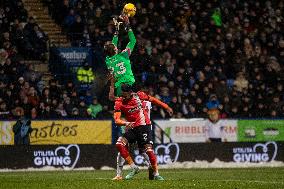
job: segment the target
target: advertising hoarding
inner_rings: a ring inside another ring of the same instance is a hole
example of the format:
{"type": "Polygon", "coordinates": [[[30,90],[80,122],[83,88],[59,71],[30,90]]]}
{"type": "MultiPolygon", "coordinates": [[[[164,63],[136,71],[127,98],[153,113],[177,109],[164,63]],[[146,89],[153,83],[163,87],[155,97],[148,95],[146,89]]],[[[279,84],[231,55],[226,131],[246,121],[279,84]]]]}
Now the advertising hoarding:
{"type": "MultiPolygon", "coordinates": [[[[162,132],[160,129],[161,129],[170,137],[166,137],[164,142],[170,142],[169,138],[174,142],[180,143],[197,142],[205,142],[206,140],[205,134],[206,124],[206,120],[204,119],[178,119],[174,120],[158,120],[154,122],[160,127],[156,128],[156,133],[155,133],[158,138],[161,136],[162,132]]],[[[224,135],[228,142],[236,142],[237,140],[237,120],[222,120],[222,124],[224,128],[224,135]]]]}
{"type": "MultiPolygon", "coordinates": [[[[30,135],[30,142],[32,145],[55,144],[70,144],[74,143],[81,144],[111,144],[111,137],[112,121],[105,121],[83,120],[49,120],[47,121],[32,121],[31,125],[33,129],[32,133],[30,135]]],[[[0,144],[5,145],[14,145],[14,135],[12,131],[12,128],[15,122],[5,121],[0,122],[0,144]]]]}
{"type": "Polygon", "coordinates": [[[284,120],[239,120],[238,123],[238,141],[242,142],[246,142],[267,141],[284,141],[284,120]]]}

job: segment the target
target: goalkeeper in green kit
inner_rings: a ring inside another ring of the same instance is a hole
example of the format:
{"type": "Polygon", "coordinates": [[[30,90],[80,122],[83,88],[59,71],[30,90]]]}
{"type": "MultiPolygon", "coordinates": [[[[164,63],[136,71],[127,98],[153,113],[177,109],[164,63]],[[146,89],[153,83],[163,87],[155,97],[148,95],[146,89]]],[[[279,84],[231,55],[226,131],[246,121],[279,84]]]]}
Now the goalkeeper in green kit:
{"type": "Polygon", "coordinates": [[[123,84],[127,84],[132,86],[135,82],[135,80],[134,76],[132,72],[130,60],[129,58],[133,50],[136,43],[136,39],[134,34],[130,26],[128,17],[125,15],[119,17],[124,21],[125,25],[125,27],[128,33],[129,41],[125,49],[119,53],[118,52],[117,44],[118,42],[118,35],[119,27],[122,22],[118,22],[114,17],[114,23],[116,30],[116,31],[111,42],[107,42],[104,46],[104,50],[106,57],[105,61],[108,69],[113,74],[115,82],[114,87],[115,92],[115,96],[120,96],[121,94],[121,85],[123,84]]]}
{"type": "MultiPolygon", "coordinates": [[[[119,17],[124,21],[126,27],[127,33],[128,31],[129,42],[124,50],[118,53],[117,42],[118,44],[118,33],[120,25],[123,22],[118,22],[115,18],[113,19],[116,31],[111,42],[107,42],[104,46],[104,50],[106,57],[106,64],[109,71],[110,69],[110,78],[109,78],[111,82],[110,86],[109,99],[112,101],[117,97],[121,96],[122,91],[121,88],[122,84],[126,84],[131,86],[135,83],[135,79],[131,67],[131,63],[129,58],[133,50],[136,43],[136,39],[132,30],[130,27],[128,18],[125,14],[119,17]]],[[[117,175],[112,180],[122,180],[122,170],[124,162],[125,161],[118,152],[117,161],[117,175]]],[[[149,167],[149,158],[145,152],[140,154],[145,158],[145,162],[149,167]]],[[[149,179],[153,180],[152,175],[153,177],[153,172],[151,166],[149,169],[149,179]]],[[[124,127],[120,127],[122,133],[126,132],[124,127]]]]}

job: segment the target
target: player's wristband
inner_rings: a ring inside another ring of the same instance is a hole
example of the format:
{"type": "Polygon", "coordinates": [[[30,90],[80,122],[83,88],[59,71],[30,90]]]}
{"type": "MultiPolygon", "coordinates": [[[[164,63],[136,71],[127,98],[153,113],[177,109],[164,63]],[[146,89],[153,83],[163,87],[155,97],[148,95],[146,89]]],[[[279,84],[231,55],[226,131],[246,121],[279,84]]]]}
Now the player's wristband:
{"type": "Polygon", "coordinates": [[[125,27],[126,32],[127,31],[132,30],[131,26],[129,25],[131,24],[127,24],[125,27]]]}

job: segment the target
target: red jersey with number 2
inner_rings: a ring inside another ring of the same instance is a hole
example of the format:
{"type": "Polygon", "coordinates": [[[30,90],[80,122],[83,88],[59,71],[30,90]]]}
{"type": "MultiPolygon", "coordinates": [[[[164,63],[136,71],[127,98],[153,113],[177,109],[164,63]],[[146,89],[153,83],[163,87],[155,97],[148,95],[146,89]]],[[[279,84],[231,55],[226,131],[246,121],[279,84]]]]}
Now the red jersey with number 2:
{"type": "Polygon", "coordinates": [[[132,93],[132,97],[130,99],[126,100],[121,97],[117,98],[115,101],[115,105],[114,110],[116,111],[120,111],[123,113],[125,117],[128,122],[134,122],[134,127],[136,127],[142,125],[150,125],[151,123],[148,113],[148,112],[145,108],[145,103],[143,102],[149,100],[149,96],[143,92],[140,91],[136,93],[132,93]]]}

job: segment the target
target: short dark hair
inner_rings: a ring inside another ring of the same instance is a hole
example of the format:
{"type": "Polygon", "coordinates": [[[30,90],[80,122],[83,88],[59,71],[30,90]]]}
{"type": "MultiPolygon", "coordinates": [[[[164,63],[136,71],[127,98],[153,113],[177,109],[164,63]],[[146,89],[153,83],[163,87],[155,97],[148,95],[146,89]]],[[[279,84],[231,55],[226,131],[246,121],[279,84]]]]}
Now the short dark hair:
{"type": "Polygon", "coordinates": [[[104,52],[106,56],[112,56],[116,54],[115,49],[115,45],[114,44],[110,42],[106,42],[104,46],[104,52]]]}
{"type": "Polygon", "coordinates": [[[132,92],[133,91],[133,87],[130,85],[126,84],[122,84],[121,87],[122,92],[132,92]]]}

